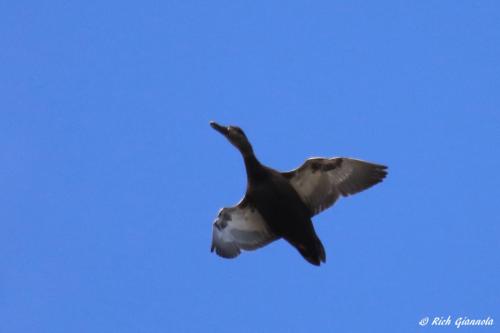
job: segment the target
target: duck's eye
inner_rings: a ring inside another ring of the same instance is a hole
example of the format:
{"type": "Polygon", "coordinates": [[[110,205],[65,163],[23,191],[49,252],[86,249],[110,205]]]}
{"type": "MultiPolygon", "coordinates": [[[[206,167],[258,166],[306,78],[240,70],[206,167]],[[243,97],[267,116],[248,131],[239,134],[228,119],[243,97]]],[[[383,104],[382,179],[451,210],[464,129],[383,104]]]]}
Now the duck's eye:
{"type": "Polygon", "coordinates": [[[233,133],[237,133],[241,135],[244,135],[243,131],[238,127],[234,127],[230,126],[229,129],[229,131],[233,133]]]}

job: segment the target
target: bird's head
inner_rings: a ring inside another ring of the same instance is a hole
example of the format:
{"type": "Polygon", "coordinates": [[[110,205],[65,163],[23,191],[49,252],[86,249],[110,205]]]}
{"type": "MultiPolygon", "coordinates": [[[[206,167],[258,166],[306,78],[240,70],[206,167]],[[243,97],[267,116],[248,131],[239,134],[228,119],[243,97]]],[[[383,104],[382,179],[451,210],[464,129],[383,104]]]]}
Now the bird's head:
{"type": "Polygon", "coordinates": [[[224,126],[220,125],[213,121],[211,121],[210,124],[212,128],[213,128],[226,137],[229,141],[232,144],[243,154],[252,153],[252,148],[245,134],[242,129],[236,126],[224,126]]]}

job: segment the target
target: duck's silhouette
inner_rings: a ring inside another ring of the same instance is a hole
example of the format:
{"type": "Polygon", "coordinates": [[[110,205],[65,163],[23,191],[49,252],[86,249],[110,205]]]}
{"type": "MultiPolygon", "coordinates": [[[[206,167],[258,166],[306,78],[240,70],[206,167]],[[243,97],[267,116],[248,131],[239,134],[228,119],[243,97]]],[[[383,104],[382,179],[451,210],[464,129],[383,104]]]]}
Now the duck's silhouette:
{"type": "Polygon", "coordinates": [[[257,160],[252,147],[243,131],[238,126],[223,126],[211,121],[211,126],[226,137],[242,154],[247,172],[247,189],[244,198],[235,206],[221,209],[213,226],[212,245],[211,250],[226,258],[233,258],[239,255],[242,250],[254,250],[282,237],[296,248],[307,261],[317,266],[326,260],[325,250],[314,229],[311,218],[315,215],[334,204],[339,197],[357,193],[381,182],[386,175],[386,166],[349,158],[310,158],[299,168],[289,172],[279,172],[262,164],[257,160]]]}

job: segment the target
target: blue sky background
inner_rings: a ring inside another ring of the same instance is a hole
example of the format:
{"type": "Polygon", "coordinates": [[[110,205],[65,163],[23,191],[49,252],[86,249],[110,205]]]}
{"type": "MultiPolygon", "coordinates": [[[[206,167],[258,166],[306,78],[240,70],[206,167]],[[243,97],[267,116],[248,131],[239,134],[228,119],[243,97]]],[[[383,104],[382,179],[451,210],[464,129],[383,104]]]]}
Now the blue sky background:
{"type": "MultiPolygon", "coordinates": [[[[392,332],[456,331],[417,326],[425,315],[500,319],[500,219],[498,214],[500,177],[500,6],[498,1],[185,1],[107,1],[5,1],[0,4],[0,332],[392,332]],[[257,251],[245,253],[235,260],[224,260],[210,253],[211,225],[219,208],[237,203],[244,193],[246,178],[239,153],[208,126],[210,120],[241,126],[246,131],[261,162],[281,170],[293,169],[310,156],[351,156],[389,165],[388,180],[364,193],[339,201],[336,206],[313,219],[327,252],[327,264],[318,268],[309,264],[283,240],[257,251]]],[[[493,333],[493,327],[473,330],[493,333]]]]}

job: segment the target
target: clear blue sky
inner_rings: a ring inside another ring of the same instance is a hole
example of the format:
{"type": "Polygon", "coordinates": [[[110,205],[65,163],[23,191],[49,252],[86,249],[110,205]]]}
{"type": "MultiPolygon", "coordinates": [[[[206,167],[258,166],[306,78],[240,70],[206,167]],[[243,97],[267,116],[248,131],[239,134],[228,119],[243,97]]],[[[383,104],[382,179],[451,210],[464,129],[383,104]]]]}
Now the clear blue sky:
{"type": "MultiPolygon", "coordinates": [[[[453,328],[418,327],[418,321],[425,316],[493,317],[500,324],[500,218],[498,213],[500,192],[500,6],[498,1],[188,1],[134,1],[3,1],[0,8],[0,332],[414,332],[457,331],[453,328]],[[246,178],[240,154],[208,125],[210,119],[243,127],[263,164],[289,171],[310,156],[349,156],[385,164],[390,167],[387,181],[365,192],[338,202],[336,206],[313,219],[327,252],[327,264],[318,268],[309,264],[283,240],[234,260],[224,260],[210,253],[211,225],[220,207],[234,205],[244,194],[246,178]]],[[[473,331],[493,332],[496,328],[479,328],[473,331]]]]}

